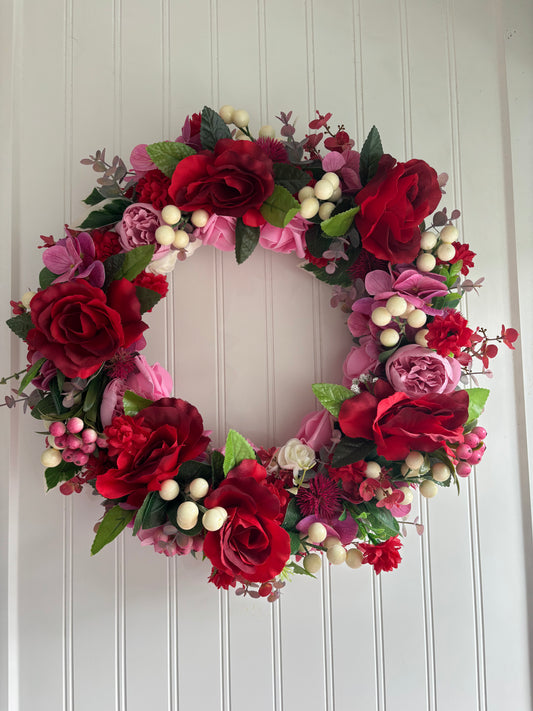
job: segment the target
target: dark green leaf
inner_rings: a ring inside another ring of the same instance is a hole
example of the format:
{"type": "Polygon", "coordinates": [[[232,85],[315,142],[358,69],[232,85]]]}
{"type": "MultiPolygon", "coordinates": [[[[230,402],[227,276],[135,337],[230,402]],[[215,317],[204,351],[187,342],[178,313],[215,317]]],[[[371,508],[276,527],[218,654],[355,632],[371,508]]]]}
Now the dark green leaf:
{"type": "Polygon", "coordinates": [[[113,200],[100,209],[91,212],[84,221],[80,225],[80,229],[94,229],[114,224],[120,221],[125,210],[131,204],[131,201],[123,198],[113,200]]]}
{"type": "Polygon", "coordinates": [[[347,399],[354,397],[354,393],[350,390],[343,386],[335,384],[320,383],[312,385],[313,392],[319,401],[330,413],[336,417],[338,417],[341,405],[347,399]]]}
{"type": "Polygon", "coordinates": [[[260,227],[252,227],[245,225],[241,218],[237,218],[235,233],[236,241],[235,250],[236,260],[238,264],[242,264],[252,253],[258,244],[260,231],[260,227]]]}
{"type": "Polygon", "coordinates": [[[123,398],[124,414],[128,416],[135,416],[139,412],[153,403],[154,402],[143,397],[132,391],[127,390],[124,394],[123,398]]]}
{"type": "Polygon", "coordinates": [[[140,304],[142,314],[151,310],[161,299],[161,295],[157,292],[150,289],[137,285],[135,286],[136,294],[140,304]]]}
{"type": "Polygon", "coordinates": [[[68,415],[74,416],[76,410],[67,410],[61,406],[58,408],[56,403],[52,394],[48,394],[34,406],[31,412],[32,417],[37,419],[60,420],[67,419],[68,415]]]}
{"type": "Polygon", "coordinates": [[[53,378],[50,383],[50,393],[52,397],[56,413],[59,414],[66,411],[66,409],[62,403],[62,388],[60,387],[58,378],[53,378]]]}
{"type": "Polygon", "coordinates": [[[121,267],[117,274],[116,279],[124,278],[131,281],[142,272],[151,261],[155,250],[155,245],[141,245],[127,252],[121,267]]]}
{"type": "Polygon", "coordinates": [[[141,529],[147,530],[164,524],[167,519],[166,510],[167,502],[162,499],[156,491],[149,493],[145,498],[141,507],[136,513],[133,529],[133,536],[141,529]]]}
{"type": "Polygon", "coordinates": [[[265,200],[260,210],[262,215],[267,222],[277,227],[283,228],[286,215],[292,209],[300,210],[300,204],[291,194],[288,190],[279,185],[275,185],[273,193],[265,200]]]}
{"type": "Polygon", "coordinates": [[[181,463],[176,477],[180,484],[180,485],[189,483],[196,478],[200,477],[209,481],[212,471],[210,465],[205,463],[192,460],[181,463]]]}
{"type": "Polygon", "coordinates": [[[310,263],[306,264],[303,268],[314,275],[318,279],[330,285],[340,285],[349,288],[352,284],[352,279],[348,271],[347,263],[343,262],[341,267],[338,267],[333,274],[328,274],[323,267],[319,267],[310,263]]]}
{"type": "Polygon", "coordinates": [[[348,231],[353,223],[355,215],[359,212],[360,207],[356,206],[344,212],[337,214],[322,222],[320,226],[323,232],[330,237],[339,237],[345,235],[348,231]]]}
{"type": "Polygon", "coordinates": [[[227,473],[245,459],[251,459],[255,460],[255,452],[251,446],[241,434],[234,430],[230,429],[227,436],[225,447],[225,454],[223,468],[225,477],[227,473]]]}
{"type": "Polygon", "coordinates": [[[107,512],[99,526],[91,548],[91,555],[94,555],[98,552],[106,545],[116,538],[133,518],[135,514],[135,510],[123,510],[120,506],[116,505],[107,512]]]}
{"type": "Polygon", "coordinates": [[[179,162],[185,158],[196,153],[194,149],[183,143],[179,142],[159,142],[147,146],[147,152],[155,165],[168,177],[172,177],[174,171],[179,162]]]}
{"type": "Polygon", "coordinates": [[[360,461],[370,454],[375,447],[375,443],[373,441],[361,438],[351,438],[343,436],[335,448],[333,455],[332,462],[332,467],[340,467],[360,461]]]}
{"type": "Polygon", "coordinates": [[[468,416],[467,425],[477,419],[483,411],[490,392],[489,389],[483,388],[471,388],[464,391],[468,393],[469,399],[468,416]]]}
{"type": "Polygon", "coordinates": [[[380,363],[385,363],[389,358],[400,346],[400,341],[397,345],[391,348],[381,352],[378,356],[378,359],[380,363]]]}
{"type": "Polygon", "coordinates": [[[321,231],[319,225],[311,225],[308,229],[305,235],[306,244],[309,251],[314,257],[321,258],[324,252],[330,248],[332,239],[325,236],[321,231]]]}
{"type": "Polygon", "coordinates": [[[18,394],[21,394],[28,385],[38,374],[40,370],[46,360],[43,356],[43,358],[39,359],[36,363],[31,366],[23,378],[20,385],[18,390],[18,394]]]}
{"type": "Polygon", "coordinates": [[[362,148],[360,156],[360,177],[362,185],[365,186],[372,178],[376,173],[379,161],[383,153],[382,143],[377,128],[373,126],[368,135],[362,148]]]}
{"type": "Polygon", "coordinates": [[[106,198],[101,194],[97,188],[94,188],[90,195],[82,201],[89,206],[93,206],[101,202],[106,198]]]}
{"type": "Polygon", "coordinates": [[[284,529],[289,530],[296,530],[296,526],[298,522],[302,519],[302,515],[298,508],[295,498],[291,498],[287,507],[283,523],[282,525],[284,529]]]}
{"type": "Polygon", "coordinates": [[[118,254],[112,255],[104,261],[105,279],[103,289],[106,293],[109,285],[113,280],[117,279],[120,272],[122,270],[126,255],[125,253],[120,253],[118,254]]]}
{"type": "Polygon", "coordinates": [[[212,472],[212,481],[213,485],[223,480],[224,476],[224,471],[223,466],[224,460],[224,456],[221,452],[217,451],[213,451],[211,454],[211,458],[210,460],[212,472]]]}
{"type": "Polygon", "coordinates": [[[39,284],[41,289],[45,289],[49,287],[58,276],[58,275],[49,270],[49,269],[45,267],[40,271],[39,278],[39,284]]]}
{"type": "Polygon", "coordinates": [[[290,539],[290,549],[291,555],[295,555],[299,552],[301,541],[299,534],[295,532],[290,530],[288,532],[290,539]]]}
{"type": "Polygon", "coordinates": [[[47,486],[47,491],[51,490],[59,483],[70,479],[75,476],[79,469],[76,465],[70,462],[61,461],[60,464],[55,467],[49,467],[45,469],[45,478],[47,486]]]}
{"type": "Polygon", "coordinates": [[[15,316],[7,320],[6,323],[11,330],[21,339],[25,340],[29,331],[34,327],[34,325],[31,319],[30,313],[26,312],[26,313],[15,316]]]}
{"type": "Polygon", "coordinates": [[[214,150],[217,142],[222,139],[231,138],[231,133],[228,127],[216,111],[206,106],[203,106],[200,133],[200,138],[203,148],[209,150],[214,150]]]}
{"type": "Polygon", "coordinates": [[[289,569],[294,573],[300,575],[305,575],[314,578],[316,578],[316,576],[308,572],[304,567],[299,565],[294,562],[289,562],[285,567],[289,569]]]}
{"type": "Polygon", "coordinates": [[[399,532],[399,524],[398,522],[387,508],[383,507],[377,507],[373,502],[368,502],[357,506],[368,513],[368,517],[367,521],[377,535],[389,537],[397,535],[399,532]]]}
{"type": "Polygon", "coordinates": [[[288,190],[292,194],[294,194],[309,183],[310,179],[309,175],[295,166],[289,163],[273,163],[273,170],[274,182],[288,190]]]}

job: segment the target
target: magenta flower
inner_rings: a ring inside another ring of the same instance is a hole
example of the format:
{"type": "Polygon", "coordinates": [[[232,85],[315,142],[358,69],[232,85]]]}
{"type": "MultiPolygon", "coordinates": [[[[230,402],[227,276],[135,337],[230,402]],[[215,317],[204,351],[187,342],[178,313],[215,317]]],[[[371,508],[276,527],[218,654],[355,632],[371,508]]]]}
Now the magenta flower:
{"type": "Polygon", "coordinates": [[[399,295],[412,305],[430,315],[442,314],[442,310],[432,308],[430,304],[434,298],[446,295],[448,291],[445,282],[445,277],[438,274],[421,272],[413,268],[406,268],[398,276],[390,274],[382,270],[376,270],[368,273],[365,279],[365,287],[368,293],[374,296],[374,300],[387,300],[390,296],[399,295]]]}
{"type": "Polygon", "coordinates": [[[341,185],[344,193],[354,193],[360,190],[362,186],[359,173],[360,155],[357,151],[346,149],[341,152],[336,151],[332,151],[325,156],[322,160],[322,168],[327,172],[334,172],[338,174],[341,180],[341,185]]]}
{"type": "Polygon", "coordinates": [[[95,258],[95,248],[91,236],[85,231],[76,236],[68,236],[60,240],[54,245],[43,252],[43,262],[50,271],[59,276],[51,283],[56,284],[70,281],[76,278],[87,278],[90,285],[100,288],[104,285],[105,273],[103,263],[95,258]]]}

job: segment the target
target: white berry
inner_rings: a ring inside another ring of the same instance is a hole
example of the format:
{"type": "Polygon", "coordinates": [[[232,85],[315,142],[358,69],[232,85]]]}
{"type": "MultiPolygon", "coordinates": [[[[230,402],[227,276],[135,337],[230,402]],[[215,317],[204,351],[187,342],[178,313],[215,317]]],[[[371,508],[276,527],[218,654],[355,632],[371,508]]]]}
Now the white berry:
{"type": "Polygon", "coordinates": [[[312,574],[316,573],[322,568],[322,563],[321,556],[315,553],[312,553],[305,556],[303,563],[303,565],[306,571],[312,574]]]}
{"type": "Polygon", "coordinates": [[[300,211],[301,216],[305,219],[310,219],[315,216],[318,212],[320,205],[318,200],[314,197],[308,197],[303,200],[301,204],[300,211]]]}
{"type": "Polygon", "coordinates": [[[314,193],[317,198],[321,200],[329,200],[333,193],[334,192],[334,188],[330,181],[321,179],[317,182],[314,187],[314,193]]]}
{"type": "Polygon", "coordinates": [[[330,217],[332,212],[335,207],[335,204],[331,202],[325,202],[320,205],[319,212],[319,216],[322,220],[326,220],[330,217]]]}
{"type": "Polygon", "coordinates": [[[230,105],[223,105],[219,110],[219,114],[220,116],[226,124],[232,123],[232,119],[234,110],[234,107],[230,105]]]}
{"type": "Polygon", "coordinates": [[[162,482],[159,492],[161,499],[168,501],[174,500],[178,496],[180,489],[178,482],[173,479],[168,479],[162,482]]]}
{"type": "Polygon", "coordinates": [[[386,308],[392,316],[401,316],[405,311],[407,307],[407,303],[405,299],[400,296],[396,295],[389,298],[386,303],[386,308]]]}
{"type": "Polygon", "coordinates": [[[438,490],[438,486],[433,481],[429,480],[424,480],[420,485],[420,494],[426,498],[433,498],[437,494],[438,490]]]}
{"type": "Polygon", "coordinates": [[[395,329],[389,328],[381,332],[380,336],[380,340],[381,344],[388,348],[393,347],[399,342],[400,336],[398,332],[395,329]]]}
{"type": "Polygon", "coordinates": [[[250,119],[249,113],[243,109],[240,109],[233,111],[232,118],[232,123],[239,128],[243,128],[248,126],[250,119]]]}
{"type": "Polygon", "coordinates": [[[322,544],[326,549],[331,547],[340,543],[339,539],[335,536],[327,536],[325,540],[324,540],[322,544]]]}
{"type": "Polygon", "coordinates": [[[411,488],[409,487],[403,487],[399,490],[405,495],[403,499],[400,503],[403,505],[407,505],[413,502],[413,492],[411,488]]]}
{"type": "Polygon", "coordinates": [[[371,461],[366,464],[365,474],[367,478],[378,479],[381,475],[381,467],[376,461],[371,461]]]}
{"type": "Polygon", "coordinates": [[[428,253],[421,253],[417,259],[416,264],[417,268],[422,272],[431,272],[435,268],[436,264],[436,259],[432,254],[428,253]]]}
{"type": "Polygon", "coordinates": [[[177,510],[177,520],[178,526],[184,530],[190,530],[197,524],[199,512],[198,506],[193,501],[188,501],[181,503],[177,510]]]}
{"type": "Polygon", "coordinates": [[[335,188],[333,193],[331,197],[331,200],[335,202],[339,200],[342,195],[342,191],[340,186],[336,187],[338,188],[335,188]]]}
{"type": "Polygon", "coordinates": [[[40,457],[41,463],[44,467],[49,468],[58,466],[62,460],[62,455],[58,450],[51,448],[44,450],[40,457]]]}
{"type": "Polygon", "coordinates": [[[426,337],[429,332],[430,331],[426,328],[421,328],[415,335],[415,340],[416,344],[425,347],[427,347],[427,339],[426,337]]]}
{"type": "Polygon", "coordinates": [[[275,138],[275,130],[272,126],[267,124],[267,125],[262,126],[259,130],[259,137],[270,138],[275,138]]]}
{"type": "Polygon", "coordinates": [[[387,308],[380,306],[373,310],[371,314],[371,319],[373,323],[380,327],[385,326],[390,322],[392,317],[390,313],[387,308]]]}
{"type": "Polygon", "coordinates": [[[346,563],[350,568],[355,569],[359,568],[362,564],[363,554],[358,548],[352,548],[347,551],[346,558],[346,563]]]}
{"type": "Polygon", "coordinates": [[[436,246],[437,240],[437,235],[431,231],[427,231],[423,233],[422,232],[420,245],[421,249],[426,250],[432,250],[436,246]]]}
{"type": "Polygon", "coordinates": [[[24,308],[28,309],[30,306],[31,301],[33,297],[34,295],[35,297],[35,292],[31,291],[26,291],[21,298],[21,302],[24,308]]]}
{"type": "Polygon", "coordinates": [[[189,488],[189,493],[191,497],[196,500],[202,499],[206,496],[209,490],[209,484],[206,479],[199,477],[191,481],[189,488]]]}
{"type": "Polygon", "coordinates": [[[162,208],[161,214],[162,218],[168,225],[174,225],[178,223],[181,218],[181,210],[177,206],[173,205],[167,205],[162,208]]]}
{"type": "Polygon", "coordinates": [[[327,535],[327,530],[323,524],[319,522],[313,522],[309,527],[307,534],[309,542],[318,544],[322,542],[326,539],[327,535]]]}
{"type": "Polygon", "coordinates": [[[408,467],[413,470],[418,470],[424,463],[424,456],[421,452],[417,451],[411,451],[405,459],[405,462],[408,467]]]}
{"type": "Polygon", "coordinates": [[[450,478],[451,472],[449,468],[445,463],[441,462],[437,462],[432,465],[431,470],[432,477],[437,481],[441,482],[445,482],[450,478]]]}
{"type": "Polygon", "coordinates": [[[339,565],[345,562],[347,555],[346,550],[340,543],[331,547],[327,551],[327,557],[329,562],[334,565],[339,565]]]}
{"type": "Polygon", "coordinates": [[[173,246],[178,249],[182,249],[186,248],[189,244],[190,240],[188,233],[184,230],[175,230],[174,242],[173,240],[173,246]]]}
{"type": "Polygon", "coordinates": [[[174,240],[174,229],[170,225],[166,224],[157,228],[155,232],[155,238],[158,243],[162,245],[167,246],[172,244],[174,240]]]}
{"type": "Polygon", "coordinates": [[[438,246],[437,253],[438,258],[444,262],[448,262],[454,258],[456,252],[455,247],[451,244],[447,243],[443,243],[438,246]]]}
{"type": "Polygon", "coordinates": [[[427,320],[427,316],[423,310],[419,309],[414,309],[407,317],[407,322],[411,327],[416,328],[420,328],[425,325],[427,320]]]}
{"type": "Polygon", "coordinates": [[[209,214],[206,210],[200,209],[194,211],[191,216],[190,221],[194,226],[199,228],[204,227],[209,219],[209,214]]]}
{"type": "Polygon", "coordinates": [[[314,197],[314,191],[313,187],[309,186],[305,186],[299,190],[298,195],[298,199],[301,203],[302,202],[307,198],[314,197]]]}
{"type": "Polygon", "coordinates": [[[322,176],[322,180],[326,180],[331,183],[334,190],[338,188],[340,184],[340,179],[338,175],[336,173],[332,172],[327,172],[322,176]]]}
{"type": "Polygon", "coordinates": [[[458,232],[457,228],[453,225],[446,225],[441,231],[439,235],[441,242],[447,243],[451,243],[457,241],[458,237],[458,232]]]}
{"type": "Polygon", "coordinates": [[[214,507],[214,508],[207,510],[202,517],[202,524],[207,531],[217,531],[223,526],[228,516],[227,511],[222,507],[214,507]]]}

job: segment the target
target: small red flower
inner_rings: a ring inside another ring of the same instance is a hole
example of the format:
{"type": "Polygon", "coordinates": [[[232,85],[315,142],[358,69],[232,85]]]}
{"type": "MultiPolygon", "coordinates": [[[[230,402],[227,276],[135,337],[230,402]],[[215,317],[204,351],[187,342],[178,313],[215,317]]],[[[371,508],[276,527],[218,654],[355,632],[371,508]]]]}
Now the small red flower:
{"type": "Polygon", "coordinates": [[[362,460],[351,464],[340,467],[328,467],[328,475],[333,479],[337,481],[340,480],[344,483],[354,482],[358,484],[362,482],[365,478],[365,471],[368,463],[362,460]]]}
{"type": "Polygon", "coordinates": [[[331,119],[333,113],[328,113],[325,115],[321,115],[318,110],[316,112],[318,116],[318,119],[314,119],[310,121],[309,126],[311,129],[315,130],[326,126],[327,122],[331,119]]]}
{"type": "Polygon", "coordinates": [[[225,572],[218,570],[213,566],[210,577],[208,578],[208,582],[212,582],[218,589],[222,588],[227,590],[231,587],[235,587],[237,580],[235,577],[225,572]]]}
{"type": "Polygon", "coordinates": [[[110,230],[105,231],[97,230],[93,230],[90,234],[94,244],[95,250],[95,258],[100,261],[104,261],[111,256],[120,253],[122,249],[119,240],[118,234],[110,230]]]}
{"type": "Polygon", "coordinates": [[[360,543],[358,547],[363,553],[363,557],[362,562],[372,564],[377,575],[382,571],[390,571],[398,566],[402,559],[399,551],[402,545],[398,535],[380,544],[376,545],[360,543]]]}
{"type": "Polygon", "coordinates": [[[426,338],[429,348],[436,350],[439,355],[446,357],[451,353],[455,356],[459,355],[462,349],[470,346],[473,332],[468,326],[467,320],[459,313],[451,309],[446,312],[444,317],[436,316],[432,322],[428,325],[428,331],[426,338]]]}
{"type": "Polygon", "coordinates": [[[330,260],[322,257],[316,257],[310,253],[307,247],[305,247],[305,258],[312,264],[321,268],[326,267],[330,260]]]}
{"type": "Polygon", "coordinates": [[[151,204],[155,209],[160,210],[167,205],[174,203],[168,194],[168,190],[170,185],[170,179],[166,176],[158,169],[154,169],[147,172],[138,182],[136,187],[137,199],[138,202],[151,204]]]}
{"type": "Polygon", "coordinates": [[[324,143],[325,147],[330,151],[343,152],[344,150],[348,150],[354,146],[354,140],[350,138],[348,133],[344,130],[340,130],[334,135],[327,138],[324,143]]]}
{"type": "Polygon", "coordinates": [[[20,315],[25,313],[25,309],[21,301],[17,302],[13,300],[10,300],[10,304],[12,311],[13,315],[20,315]]]}
{"type": "Polygon", "coordinates": [[[473,259],[477,254],[469,249],[469,243],[462,244],[456,241],[453,245],[456,251],[454,256],[449,262],[453,264],[462,259],[463,264],[461,268],[461,273],[465,276],[469,274],[469,269],[474,267],[474,263],[473,259]]]}
{"type": "Polygon", "coordinates": [[[501,333],[501,337],[504,343],[508,347],[513,350],[515,349],[512,344],[516,341],[519,335],[518,331],[513,328],[506,328],[502,325],[501,333]]]}
{"type": "Polygon", "coordinates": [[[135,285],[143,287],[151,290],[159,294],[163,298],[167,295],[169,286],[165,275],[161,274],[153,274],[149,272],[143,271],[131,282],[135,285]]]}

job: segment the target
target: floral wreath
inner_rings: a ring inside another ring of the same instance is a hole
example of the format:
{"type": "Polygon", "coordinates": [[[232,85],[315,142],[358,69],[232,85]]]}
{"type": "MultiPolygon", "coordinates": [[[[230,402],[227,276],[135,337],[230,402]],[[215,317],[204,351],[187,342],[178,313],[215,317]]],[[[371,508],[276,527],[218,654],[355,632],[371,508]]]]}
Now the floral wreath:
{"type": "Polygon", "coordinates": [[[108,164],[104,149],[81,161],[101,174],[85,203],[93,208],[78,229],[67,228],[64,238],[44,237],[39,289],[11,302],[14,315],[6,323],[27,345],[28,367],[10,377],[23,378],[17,395],[4,398],[10,408],[21,399],[34,417],[47,423],[46,448],[41,457],[48,489],[58,486],[66,496],[87,486],[100,496],[104,511],[90,552],[95,553],[129,527],[140,542],[167,556],[202,553],[212,564],[210,583],[273,601],[292,574],[314,575],[325,557],[331,564],[372,565],[377,574],[398,567],[406,522],[423,532],[418,520],[408,520],[415,491],[428,498],[466,476],[484,455],[486,430],[476,423],[489,393],[484,387],[467,387],[476,361],[485,375],[501,341],[511,348],[519,333],[508,327],[492,339],[483,328],[472,329],[457,308],[463,294],[482,285],[467,278],[475,254],[458,240],[458,211],[437,210],[447,178],[419,159],[400,162],[383,152],[378,130],[373,127],[359,153],[343,125],[331,131],[331,113],[316,115],[305,138],[297,142],[291,113],[280,113],[280,139],[271,126],[262,126],[256,139],[250,133],[248,112],[224,105],[218,113],[207,107],[187,119],[177,140],[135,146],[131,154],[131,171],[117,155],[108,164]],[[354,343],[344,362],[342,384],[313,384],[321,409],[305,416],[298,431],[282,446],[265,450],[231,429],[222,450],[213,447],[197,408],[172,394],[172,377],[158,364],[150,366],[140,352],[145,345],[143,315],[167,294],[169,272],[202,245],[233,251],[240,265],[259,244],[265,249],[298,255],[307,271],[333,287],[331,305],[344,310],[354,343]]]}

